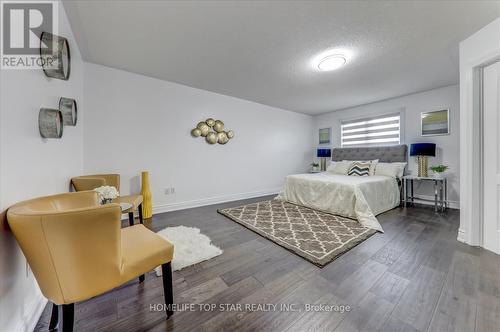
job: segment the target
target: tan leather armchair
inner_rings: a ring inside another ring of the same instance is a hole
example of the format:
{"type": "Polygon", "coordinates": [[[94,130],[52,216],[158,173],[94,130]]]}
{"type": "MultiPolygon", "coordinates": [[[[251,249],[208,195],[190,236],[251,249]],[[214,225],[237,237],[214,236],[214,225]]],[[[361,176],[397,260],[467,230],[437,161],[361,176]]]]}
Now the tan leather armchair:
{"type": "MultiPolygon", "coordinates": [[[[75,191],[81,191],[92,190],[101,186],[113,186],[120,192],[120,174],[97,174],[95,175],[88,175],[75,177],[71,179],[71,183],[75,191]]],[[[112,201],[118,203],[128,203],[133,206],[129,209],[122,212],[124,213],[128,213],[130,226],[134,225],[134,211],[138,209],[140,223],[143,224],[142,203],[143,199],[142,195],[129,195],[125,196],[121,196],[112,201]]]]}
{"type": "MultiPolygon", "coordinates": [[[[30,266],[44,296],[53,302],[52,315],[49,329],[55,328],[58,323],[58,306],[62,306],[62,321],[63,331],[71,331],[73,327],[74,313],[74,303],[86,300],[111,290],[151,270],[157,266],[162,265],[164,294],[167,306],[173,302],[171,262],[173,255],[173,245],[141,224],[121,229],[121,210],[118,204],[99,205],[96,191],[82,191],[38,198],[18,203],[7,210],[7,220],[30,266]]],[[[173,313],[170,309],[167,313],[167,318],[173,313]]]]}

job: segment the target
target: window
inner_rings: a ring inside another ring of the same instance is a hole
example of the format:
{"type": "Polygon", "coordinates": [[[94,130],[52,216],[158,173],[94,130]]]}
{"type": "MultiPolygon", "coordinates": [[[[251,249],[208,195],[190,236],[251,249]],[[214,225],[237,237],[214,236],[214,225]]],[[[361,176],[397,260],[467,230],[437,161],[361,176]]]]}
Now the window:
{"type": "Polygon", "coordinates": [[[346,121],[341,121],[341,147],[348,147],[377,146],[386,145],[398,145],[401,141],[401,129],[400,125],[401,115],[400,113],[393,113],[384,115],[346,121]]]}

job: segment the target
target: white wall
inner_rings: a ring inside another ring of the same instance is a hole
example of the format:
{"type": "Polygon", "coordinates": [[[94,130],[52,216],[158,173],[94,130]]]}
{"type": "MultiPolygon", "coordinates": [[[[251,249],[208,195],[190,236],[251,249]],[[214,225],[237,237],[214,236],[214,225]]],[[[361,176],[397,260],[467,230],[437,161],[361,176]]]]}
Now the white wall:
{"type": "Polygon", "coordinates": [[[469,244],[482,246],[482,204],[481,200],[482,192],[481,174],[482,162],[481,141],[483,134],[481,127],[481,101],[482,97],[479,88],[479,77],[480,68],[495,61],[500,60],[500,17],[460,43],[460,108],[461,126],[460,130],[461,168],[460,178],[462,183],[461,190],[460,226],[458,240],[469,244]]]}
{"type": "MultiPolygon", "coordinates": [[[[332,127],[334,147],[340,147],[340,122],[345,119],[349,119],[377,114],[389,113],[404,109],[404,131],[403,143],[408,145],[412,143],[425,142],[437,143],[436,157],[429,160],[430,165],[441,164],[449,165],[449,198],[452,202],[452,207],[459,207],[459,135],[460,131],[459,124],[459,85],[455,85],[396,98],[324,114],[315,117],[315,125],[314,138],[317,145],[318,129],[332,127]],[[450,135],[425,137],[420,136],[420,112],[437,110],[446,108],[450,109],[450,135]]],[[[427,198],[433,198],[433,187],[428,183],[415,187],[415,194],[427,198]]],[[[408,170],[416,174],[416,161],[410,156],[408,170]]]]}
{"type": "MultiPolygon", "coordinates": [[[[41,70],[0,70],[0,211],[3,211],[15,202],[37,196],[68,191],[68,178],[82,172],[83,138],[82,112],[83,82],[83,62],[69,26],[63,7],[59,4],[59,34],[68,38],[72,57],[70,81],[65,81],[47,78],[41,70]],[[65,127],[62,139],[56,140],[45,140],[41,138],[38,129],[38,112],[41,107],[57,108],[60,96],[70,97],[77,100],[80,119],[76,127],[65,127]]],[[[0,232],[0,331],[32,331],[45,302],[31,273],[27,276],[25,259],[8,229],[4,218],[2,218],[0,232]]]]}
{"type": "Polygon", "coordinates": [[[140,171],[150,170],[154,211],[158,212],[278,192],[287,174],[306,171],[312,159],[312,117],[214,93],[102,66],[86,63],[84,96],[86,101],[84,140],[84,172],[88,174],[103,172],[116,172],[121,174],[121,193],[140,192],[140,171]],[[234,130],[235,136],[227,145],[208,145],[203,138],[192,138],[189,131],[209,116],[224,121],[227,128],[234,130]],[[166,196],[164,192],[167,187],[175,187],[175,194],[166,196]]]}

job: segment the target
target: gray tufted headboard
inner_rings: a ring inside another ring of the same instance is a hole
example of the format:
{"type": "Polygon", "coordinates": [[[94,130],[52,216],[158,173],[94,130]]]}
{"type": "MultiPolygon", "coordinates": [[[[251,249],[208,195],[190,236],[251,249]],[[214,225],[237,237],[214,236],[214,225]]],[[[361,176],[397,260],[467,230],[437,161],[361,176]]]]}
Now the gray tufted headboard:
{"type": "Polygon", "coordinates": [[[395,146],[364,147],[340,148],[334,148],[332,151],[332,161],[353,160],[370,160],[379,159],[380,162],[408,162],[408,149],[407,145],[397,145],[395,146]]]}

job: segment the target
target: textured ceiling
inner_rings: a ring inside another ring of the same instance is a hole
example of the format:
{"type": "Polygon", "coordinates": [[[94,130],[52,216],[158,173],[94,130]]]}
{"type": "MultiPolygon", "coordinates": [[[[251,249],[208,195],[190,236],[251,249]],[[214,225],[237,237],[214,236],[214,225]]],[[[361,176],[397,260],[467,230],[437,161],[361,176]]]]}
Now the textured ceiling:
{"type": "Polygon", "coordinates": [[[85,61],[117,68],[294,111],[310,114],[317,114],[425,90],[458,83],[458,43],[500,15],[500,1],[325,1],[193,1],[67,1],[64,5],[85,61]],[[353,54],[347,65],[334,72],[319,72],[312,67],[311,60],[322,51],[342,47],[353,54]]]}

